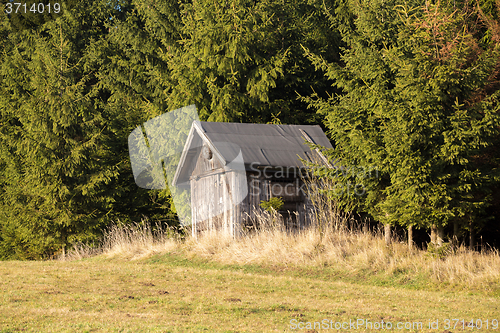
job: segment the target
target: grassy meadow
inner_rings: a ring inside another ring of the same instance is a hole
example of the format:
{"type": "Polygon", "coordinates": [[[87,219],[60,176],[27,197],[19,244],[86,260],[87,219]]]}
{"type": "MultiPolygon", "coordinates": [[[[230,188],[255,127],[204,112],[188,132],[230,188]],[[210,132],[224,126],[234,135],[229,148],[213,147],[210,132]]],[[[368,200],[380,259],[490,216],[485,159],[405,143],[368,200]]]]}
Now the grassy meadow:
{"type": "Polygon", "coordinates": [[[316,227],[293,233],[275,226],[264,228],[236,240],[219,234],[208,234],[195,240],[190,237],[182,239],[162,230],[154,230],[144,225],[114,227],[107,234],[102,244],[96,248],[77,246],[66,256],[57,260],[33,262],[16,261],[0,262],[0,332],[294,332],[349,331],[366,332],[379,331],[390,322],[394,331],[412,332],[500,331],[500,257],[496,251],[477,253],[458,247],[439,257],[422,250],[409,250],[405,244],[396,241],[387,248],[381,235],[341,229],[320,233],[316,227]],[[473,318],[475,327],[469,325],[473,318]]]}

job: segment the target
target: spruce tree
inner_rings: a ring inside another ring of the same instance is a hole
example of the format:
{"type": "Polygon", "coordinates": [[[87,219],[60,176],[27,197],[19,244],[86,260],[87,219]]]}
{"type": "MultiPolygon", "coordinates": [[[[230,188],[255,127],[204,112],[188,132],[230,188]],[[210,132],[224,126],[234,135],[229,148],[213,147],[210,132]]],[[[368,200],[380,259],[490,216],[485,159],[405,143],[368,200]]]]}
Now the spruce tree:
{"type": "MultiPolygon", "coordinates": [[[[202,120],[244,122],[307,123],[319,121],[318,116],[302,101],[298,100],[298,93],[304,94],[312,92],[311,87],[327,87],[326,80],[320,73],[315,72],[313,66],[304,56],[301,44],[309,47],[333,61],[338,52],[338,34],[328,34],[328,24],[321,11],[322,1],[312,1],[307,4],[299,1],[286,2],[270,0],[259,2],[241,0],[216,2],[210,1],[184,1],[166,2],[129,0],[121,2],[120,11],[116,18],[116,27],[109,32],[113,53],[110,66],[106,68],[105,86],[111,91],[113,100],[128,105],[128,109],[138,110],[139,117],[133,118],[137,126],[166,112],[188,105],[195,104],[202,120]]],[[[175,212],[169,189],[149,191],[156,200],[175,212]]]]}
{"type": "Polygon", "coordinates": [[[123,150],[126,140],[119,126],[126,124],[125,115],[120,115],[120,109],[108,101],[110,94],[102,85],[100,76],[110,52],[106,39],[110,27],[110,20],[117,7],[107,1],[92,1],[76,4],[74,8],[65,10],[61,16],[30,29],[17,30],[9,25],[6,38],[9,46],[3,50],[0,72],[1,81],[0,122],[0,163],[4,166],[0,181],[3,185],[0,202],[0,220],[2,257],[34,259],[47,257],[64,250],[67,245],[79,241],[95,239],[108,221],[120,213],[117,197],[124,196],[128,185],[119,182],[120,171],[126,161],[123,150]]]}
{"type": "Polygon", "coordinates": [[[216,2],[203,0],[160,3],[152,1],[130,1],[123,19],[114,33],[121,57],[116,57],[115,70],[124,89],[133,88],[134,93],[140,93],[152,115],[192,104],[197,105],[202,119],[213,121],[262,122],[279,121],[286,123],[302,123],[317,122],[317,118],[298,97],[298,93],[310,93],[312,86],[325,87],[325,79],[313,71],[311,64],[304,58],[301,44],[309,47],[333,61],[338,51],[337,34],[326,34],[328,24],[320,10],[323,1],[312,1],[308,4],[298,1],[285,2],[273,0],[260,1],[236,0],[216,2]],[[128,69],[120,64],[132,64],[128,69]]]}
{"type": "Polygon", "coordinates": [[[327,125],[336,144],[333,157],[342,169],[329,171],[331,176],[343,183],[363,184],[366,190],[364,196],[343,192],[340,199],[345,204],[351,204],[387,225],[417,226],[421,228],[444,227],[453,221],[469,220],[472,225],[477,225],[484,210],[491,200],[490,192],[498,183],[498,174],[494,165],[480,161],[498,138],[499,119],[498,88],[499,49],[497,35],[490,44],[482,43],[484,31],[495,32],[487,27],[493,22],[467,6],[455,7],[448,5],[392,0],[388,1],[348,1],[338,9],[344,11],[341,19],[336,18],[334,23],[342,32],[346,47],[342,56],[343,65],[333,64],[311,53],[310,60],[344,92],[328,99],[313,97],[308,100],[326,119],[327,125]],[[482,19],[482,26],[477,26],[471,15],[482,19]],[[375,178],[372,170],[379,171],[375,178]]]}

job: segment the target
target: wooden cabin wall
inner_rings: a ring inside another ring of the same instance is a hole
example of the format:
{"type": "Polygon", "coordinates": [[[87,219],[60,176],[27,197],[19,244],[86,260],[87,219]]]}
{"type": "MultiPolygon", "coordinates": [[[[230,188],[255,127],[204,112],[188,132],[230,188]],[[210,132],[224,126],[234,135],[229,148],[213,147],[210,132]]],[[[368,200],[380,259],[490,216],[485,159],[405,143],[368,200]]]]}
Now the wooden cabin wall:
{"type": "Polygon", "coordinates": [[[235,170],[225,171],[221,163],[214,158],[207,160],[200,154],[191,179],[191,199],[193,230],[194,236],[197,232],[205,230],[221,230],[229,233],[234,236],[238,235],[241,231],[242,212],[240,203],[246,195],[246,176],[245,171],[239,171],[235,170]]]}
{"type": "Polygon", "coordinates": [[[255,173],[247,172],[247,184],[248,194],[241,204],[241,209],[242,215],[241,219],[244,224],[251,224],[255,221],[262,210],[261,206],[260,208],[261,201],[266,201],[270,199],[270,188],[269,190],[270,181],[255,173]]]}
{"type": "MultiPolygon", "coordinates": [[[[191,178],[191,199],[193,230],[193,234],[205,230],[223,230],[237,237],[241,232],[244,225],[252,224],[258,220],[258,216],[263,210],[260,205],[262,201],[267,201],[273,196],[273,185],[279,183],[283,186],[289,185],[287,189],[294,193],[302,184],[301,180],[289,179],[292,183],[282,179],[277,180],[270,177],[265,177],[255,172],[247,172],[234,170],[224,171],[222,165],[213,157],[210,161],[200,155],[191,178]]],[[[314,210],[311,200],[301,193],[297,195],[287,195],[287,193],[274,193],[276,196],[283,197],[285,203],[284,210],[289,210],[298,216],[293,216],[294,227],[303,228],[309,224],[314,210]]],[[[276,185],[275,190],[280,187],[276,185]]]]}
{"type": "Polygon", "coordinates": [[[219,188],[214,186],[217,180],[216,175],[206,175],[206,174],[222,167],[222,164],[214,157],[208,161],[200,152],[190,181],[191,189],[191,199],[192,215],[193,233],[194,235],[199,231],[213,228],[219,222],[212,217],[218,208],[218,203],[215,199],[219,197],[219,188]],[[211,191],[212,195],[208,195],[211,191]]]}
{"type": "Polygon", "coordinates": [[[219,230],[227,232],[235,236],[241,232],[242,212],[242,206],[240,202],[246,194],[246,191],[237,191],[246,185],[246,178],[244,173],[233,171],[227,172],[222,172],[191,180],[193,221],[197,232],[205,230],[219,230]]]}
{"type": "Polygon", "coordinates": [[[226,174],[230,180],[230,187],[232,191],[231,196],[231,207],[230,211],[233,214],[231,218],[232,225],[231,234],[237,236],[241,234],[243,225],[243,221],[246,211],[244,206],[244,202],[248,196],[248,187],[246,171],[244,170],[234,170],[231,172],[226,172],[226,174]]]}
{"type": "Polygon", "coordinates": [[[221,162],[214,156],[209,160],[205,159],[202,155],[200,152],[195,167],[192,173],[192,176],[199,176],[211,171],[218,169],[223,168],[223,166],[221,162]]]}
{"type": "Polygon", "coordinates": [[[284,215],[288,215],[289,210],[295,222],[293,227],[304,228],[310,221],[310,217],[312,210],[312,205],[309,199],[299,191],[299,195],[290,195],[290,193],[296,193],[297,189],[302,186],[302,181],[299,179],[297,184],[297,179],[275,179],[272,177],[265,177],[261,174],[254,172],[247,172],[248,191],[248,195],[242,203],[241,208],[242,216],[240,221],[244,224],[252,225],[257,221],[258,217],[263,210],[260,205],[262,201],[268,201],[272,196],[282,197],[285,203],[283,210],[284,215]],[[272,193],[278,192],[279,186],[273,187],[277,183],[284,187],[288,185],[288,193],[272,193]]]}

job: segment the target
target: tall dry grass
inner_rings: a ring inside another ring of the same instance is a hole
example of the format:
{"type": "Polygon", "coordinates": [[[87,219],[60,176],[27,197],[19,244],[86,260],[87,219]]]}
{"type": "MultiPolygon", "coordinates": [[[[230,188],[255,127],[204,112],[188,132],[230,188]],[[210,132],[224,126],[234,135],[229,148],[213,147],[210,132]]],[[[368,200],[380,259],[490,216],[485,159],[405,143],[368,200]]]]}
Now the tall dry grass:
{"type": "MultiPolygon", "coordinates": [[[[248,264],[322,268],[329,267],[343,274],[362,279],[367,279],[376,276],[396,279],[401,283],[416,281],[420,283],[427,280],[433,283],[446,284],[467,288],[489,290],[500,285],[500,256],[498,250],[491,250],[479,252],[472,251],[462,246],[449,249],[444,255],[438,256],[421,249],[409,249],[405,241],[394,240],[390,246],[386,246],[382,233],[365,231],[348,215],[339,211],[336,206],[322,192],[314,193],[314,204],[317,209],[309,218],[310,224],[302,229],[289,229],[284,221],[273,214],[262,212],[258,220],[258,227],[244,231],[241,237],[234,238],[227,234],[214,231],[204,232],[194,239],[192,236],[180,237],[169,229],[163,229],[157,226],[153,228],[147,223],[114,226],[106,232],[101,244],[97,247],[75,246],[66,258],[77,259],[99,254],[109,257],[119,257],[131,259],[138,259],[160,253],[175,252],[190,257],[201,257],[227,264],[248,264]]],[[[192,234],[187,230],[186,235],[192,234]]]]}
{"type": "Polygon", "coordinates": [[[417,278],[468,288],[489,290],[500,282],[500,257],[498,251],[494,250],[479,252],[472,251],[462,246],[452,250],[444,257],[436,257],[424,250],[416,249],[410,251],[405,242],[394,242],[387,247],[382,234],[375,234],[357,229],[351,230],[344,228],[328,228],[322,233],[313,225],[301,230],[290,230],[274,221],[268,221],[267,225],[235,239],[228,234],[213,231],[200,234],[196,239],[190,236],[183,238],[175,236],[168,230],[154,230],[145,224],[129,226],[114,226],[107,232],[101,245],[96,247],[75,246],[65,259],[78,259],[98,255],[135,260],[157,254],[173,252],[191,257],[200,257],[226,264],[257,264],[255,265],[319,268],[330,267],[349,276],[367,278],[374,275],[389,277],[399,277],[400,281],[410,281],[417,278]]]}
{"type": "Polygon", "coordinates": [[[452,250],[444,257],[436,257],[424,250],[416,249],[410,251],[404,242],[393,242],[390,246],[386,246],[382,234],[375,234],[357,229],[351,230],[344,228],[327,228],[321,233],[317,227],[312,225],[301,230],[290,230],[272,220],[263,223],[263,227],[236,238],[226,234],[213,231],[204,233],[195,238],[188,236],[184,239],[175,235],[169,230],[154,229],[145,224],[126,226],[115,226],[109,229],[100,245],[96,247],[82,245],[74,246],[65,259],[79,259],[91,256],[100,255],[134,260],[161,253],[176,252],[191,257],[200,257],[227,264],[281,265],[299,267],[331,267],[341,272],[357,277],[376,275],[388,276],[400,276],[409,281],[418,276],[423,279],[428,278],[436,282],[466,287],[488,289],[500,283],[500,256],[497,250],[478,252],[472,251],[462,246],[452,250]]]}
{"type": "Polygon", "coordinates": [[[318,226],[312,225],[302,230],[291,231],[279,225],[272,228],[262,228],[236,239],[226,234],[211,232],[200,235],[197,239],[189,238],[183,243],[178,245],[183,252],[189,255],[202,257],[223,263],[236,264],[281,265],[299,267],[330,267],[353,277],[369,277],[375,275],[390,277],[398,277],[402,280],[429,279],[435,282],[477,289],[489,289],[500,283],[500,256],[497,250],[477,252],[462,246],[449,250],[446,255],[436,256],[424,250],[417,249],[409,250],[406,242],[394,240],[390,246],[386,246],[382,233],[373,233],[355,229],[347,229],[345,220],[342,224],[338,221],[334,224],[323,225],[323,232],[319,232],[318,226]]]}
{"type": "Polygon", "coordinates": [[[75,244],[68,254],[60,258],[62,260],[76,260],[90,257],[98,255],[103,255],[109,257],[119,257],[132,260],[139,259],[160,253],[165,253],[180,246],[179,235],[170,228],[161,227],[159,224],[153,225],[146,220],[144,220],[139,223],[129,224],[115,224],[105,231],[102,239],[99,244],[75,244]]]}

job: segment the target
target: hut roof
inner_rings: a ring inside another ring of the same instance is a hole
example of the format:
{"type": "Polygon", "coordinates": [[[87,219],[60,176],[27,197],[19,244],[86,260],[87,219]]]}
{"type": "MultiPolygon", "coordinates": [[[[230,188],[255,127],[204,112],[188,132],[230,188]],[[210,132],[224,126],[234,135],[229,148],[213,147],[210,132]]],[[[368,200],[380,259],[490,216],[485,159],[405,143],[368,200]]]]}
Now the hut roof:
{"type": "Polygon", "coordinates": [[[239,158],[247,169],[250,165],[259,166],[286,167],[299,167],[303,165],[300,159],[313,162],[324,158],[319,151],[312,151],[306,141],[328,148],[333,148],[319,125],[283,125],[235,123],[202,122],[194,121],[188,137],[173,180],[174,185],[185,182],[189,179],[194,168],[196,161],[203,146],[208,146],[214,154],[226,168],[231,169],[229,164],[239,158]]]}

